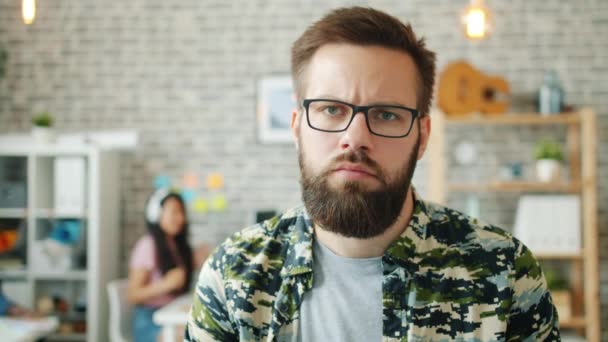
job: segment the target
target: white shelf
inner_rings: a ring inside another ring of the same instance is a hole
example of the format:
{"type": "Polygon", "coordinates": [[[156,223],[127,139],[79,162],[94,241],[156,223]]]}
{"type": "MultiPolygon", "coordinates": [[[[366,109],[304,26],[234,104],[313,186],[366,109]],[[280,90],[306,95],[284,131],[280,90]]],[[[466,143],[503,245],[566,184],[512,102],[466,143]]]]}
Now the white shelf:
{"type": "Polygon", "coordinates": [[[55,213],[54,209],[46,208],[39,208],[41,209],[36,209],[35,214],[35,218],[46,219],[86,219],[86,208],[83,212],[77,213],[71,213],[67,214],[63,213],[57,214],[55,213]]]}
{"type": "Polygon", "coordinates": [[[0,208],[0,219],[5,218],[25,218],[27,215],[27,209],[23,208],[0,208]]]}
{"type": "Polygon", "coordinates": [[[38,271],[32,274],[32,278],[39,280],[87,280],[87,270],[69,270],[67,271],[48,271],[44,272],[38,271]]]}
{"type": "Polygon", "coordinates": [[[55,144],[39,143],[33,140],[30,134],[17,134],[13,135],[0,135],[0,156],[17,156],[40,155],[46,156],[69,155],[79,155],[86,154],[97,149],[95,146],[83,144],[55,144]]]}
{"type": "Polygon", "coordinates": [[[18,269],[0,269],[0,279],[23,279],[27,277],[28,273],[29,272],[25,269],[22,268],[18,269]]]}
{"type": "Polygon", "coordinates": [[[87,304],[87,312],[81,316],[87,323],[87,332],[66,335],[55,333],[48,341],[85,341],[90,342],[107,341],[108,307],[106,284],[119,276],[119,253],[107,253],[119,245],[120,157],[118,152],[80,143],[62,144],[34,144],[29,136],[6,137],[0,135],[0,158],[23,158],[27,164],[25,178],[27,193],[27,208],[0,208],[0,219],[22,219],[28,222],[26,246],[28,264],[21,269],[15,268],[0,269],[0,279],[14,279],[23,280],[15,289],[20,295],[20,299],[30,307],[35,307],[38,296],[56,293],[72,304],[79,300],[84,300],[87,304]],[[40,254],[32,247],[40,240],[46,238],[52,225],[48,222],[57,219],[74,219],[84,221],[84,237],[87,241],[78,241],[86,246],[86,269],[59,271],[47,268],[34,267],[40,254]],[[84,179],[79,183],[83,188],[83,196],[73,208],[73,213],[62,213],[55,210],[58,206],[56,195],[63,195],[73,178],[63,179],[56,172],[55,164],[58,159],[67,156],[85,160],[84,179]]]}
{"type": "Polygon", "coordinates": [[[79,333],[65,334],[56,333],[47,337],[46,340],[51,341],[60,341],[64,342],[79,341],[86,341],[87,339],[87,335],[83,333],[79,333]]]}

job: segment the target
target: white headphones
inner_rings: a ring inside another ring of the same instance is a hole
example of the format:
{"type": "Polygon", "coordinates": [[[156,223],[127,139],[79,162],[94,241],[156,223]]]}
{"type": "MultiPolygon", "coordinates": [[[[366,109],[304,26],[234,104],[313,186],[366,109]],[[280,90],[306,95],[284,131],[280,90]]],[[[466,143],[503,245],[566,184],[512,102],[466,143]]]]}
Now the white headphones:
{"type": "Polygon", "coordinates": [[[171,191],[167,188],[158,188],[152,195],[149,199],[146,208],[146,217],[147,221],[153,224],[158,224],[160,217],[162,207],[161,202],[171,191]]]}

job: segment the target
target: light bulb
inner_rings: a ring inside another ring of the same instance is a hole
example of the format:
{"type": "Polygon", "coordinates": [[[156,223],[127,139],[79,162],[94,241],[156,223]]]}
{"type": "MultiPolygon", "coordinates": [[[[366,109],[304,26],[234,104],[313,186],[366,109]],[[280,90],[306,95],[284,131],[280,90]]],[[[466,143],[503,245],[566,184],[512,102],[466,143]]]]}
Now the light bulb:
{"type": "Polygon", "coordinates": [[[33,23],[36,13],[36,5],[35,0],[23,0],[22,3],[22,14],[24,23],[28,25],[33,23]]]}
{"type": "Polygon", "coordinates": [[[465,10],[463,17],[464,30],[467,37],[471,39],[483,39],[488,35],[491,27],[491,16],[490,12],[483,4],[482,0],[472,0],[470,5],[465,10]]]}

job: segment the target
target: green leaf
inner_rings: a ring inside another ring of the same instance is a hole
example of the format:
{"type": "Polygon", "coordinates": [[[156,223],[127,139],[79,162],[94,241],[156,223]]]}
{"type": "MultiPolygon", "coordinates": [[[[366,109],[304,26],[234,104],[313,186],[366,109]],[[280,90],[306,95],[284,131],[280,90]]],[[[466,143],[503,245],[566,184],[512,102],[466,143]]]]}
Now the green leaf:
{"type": "Polygon", "coordinates": [[[51,127],[53,124],[54,120],[50,113],[46,112],[42,112],[36,116],[32,119],[32,123],[36,126],[41,127],[51,127]]]}
{"type": "Polygon", "coordinates": [[[536,160],[544,159],[563,160],[562,148],[560,144],[554,140],[545,138],[538,141],[535,147],[534,154],[536,160]]]}

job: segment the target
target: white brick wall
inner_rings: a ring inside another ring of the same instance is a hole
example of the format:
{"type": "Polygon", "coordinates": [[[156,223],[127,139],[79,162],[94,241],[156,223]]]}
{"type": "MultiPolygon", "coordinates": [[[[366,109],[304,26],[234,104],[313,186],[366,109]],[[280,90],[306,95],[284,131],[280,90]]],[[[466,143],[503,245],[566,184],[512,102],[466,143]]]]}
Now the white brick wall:
{"type": "MultiPolygon", "coordinates": [[[[541,82],[544,69],[555,68],[558,72],[571,105],[592,105],[600,115],[600,212],[603,322],[608,320],[608,221],[608,88],[605,84],[608,75],[608,2],[604,0],[567,1],[485,1],[495,14],[495,32],[487,41],[470,43],[461,37],[459,14],[468,1],[379,0],[375,1],[321,1],[131,0],[38,1],[38,16],[33,26],[21,24],[19,1],[0,0],[0,41],[8,47],[10,55],[7,78],[0,80],[0,132],[26,131],[33,113],[44,110],[52,111],[61,130],[132,128],[141,131],[141,144],[136,151],[123,157],[123,195],[124,257],[136,238],[144,231],[142,207],[156,173],[161,171],[177,178],[184,170],[196,170],[202,176],[212,171],[224,172],[230,208],[226,214],[211,220],[194,218],[203,223],[210,221],[217,223],[206,232],[212,242],[246,225],[249,210],[253,207],[285,207],[297,203],[299,198],[298,171],[294,148],[289,145],[260,145],[255,134],[256,80],[263,75],[288,72],[290,44],[310,23],[335,6],[349,4],[372,5],[412,22],[417,32],[425,36],[431,48],[438,52],[440,67],[455,59],[467,59],[484,71],[504,76],[511,84],[519,109],[530,109],[531,97],[541,82]]],[[[483,212],[487,220],[508,226],[514,208],[509,199],[496,198],[483,212]]],[[[505,146],[499,142],[514,140],[515,133],[496,131],[483,163],[496,168],[495,151],[505,146]]],[[[530,130],[527,142],[533,141],[535,132],[530,130]]],[[[418,172],[417,178],[420,183],[423,172],[418,172]]],[[[511,150],[498,153],[517,153],[511,150]]]]}

